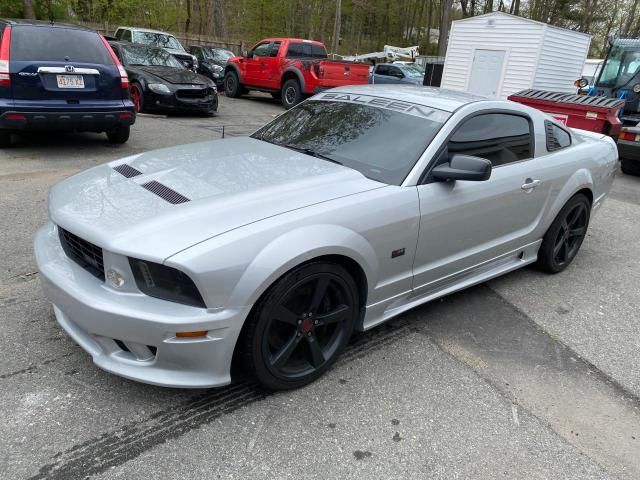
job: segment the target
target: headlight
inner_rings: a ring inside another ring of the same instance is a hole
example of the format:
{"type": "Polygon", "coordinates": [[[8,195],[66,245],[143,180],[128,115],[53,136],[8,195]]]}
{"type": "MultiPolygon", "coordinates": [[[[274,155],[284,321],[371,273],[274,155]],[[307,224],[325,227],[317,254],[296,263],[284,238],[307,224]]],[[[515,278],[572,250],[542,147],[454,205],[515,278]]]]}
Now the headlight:
{"type": "Polygon", "coordinates": [[[133,273],[136,284],[139,290],[149,296],[165,300],[197,307],[206,308],[203,298],[192,280],[184,273],[174,268],[152,262],[129,258],[130,267],[133,273]]]}
{"type": "Polygon", "coordinates": [[[635,84],[633,87],[633,92],[636,93],[640,93],[640,84],[635,84]]]}
{"type": "Polygon", "coordinates": [[[170,90],[166,85],[162,84],[148,84],[148,89],[157,94],[169,94],[170,90]]]}
{"type": "Polygon", "coordinates": [[[224,69],[219,65],[213,64],[211,67],[213,71],[217,73],[221,73],[224,69]]]}

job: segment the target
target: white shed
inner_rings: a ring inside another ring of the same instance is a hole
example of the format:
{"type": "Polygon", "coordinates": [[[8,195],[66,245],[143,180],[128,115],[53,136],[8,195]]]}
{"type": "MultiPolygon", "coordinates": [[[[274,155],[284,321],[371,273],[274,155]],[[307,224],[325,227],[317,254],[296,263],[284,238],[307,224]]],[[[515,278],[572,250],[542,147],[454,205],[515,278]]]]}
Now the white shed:
{"type": "Polygon", "coordinates": [[[536,89],[570,93],[576,92],[573,82],[581,77],[583,66],[589,50],[591,35],[556,27],[540,22],[499,12],[453,21],[449,38],[441,86],[445,88],[467,91],[482,95],[504,99],[513,93],[526,89],[536,89]]]}

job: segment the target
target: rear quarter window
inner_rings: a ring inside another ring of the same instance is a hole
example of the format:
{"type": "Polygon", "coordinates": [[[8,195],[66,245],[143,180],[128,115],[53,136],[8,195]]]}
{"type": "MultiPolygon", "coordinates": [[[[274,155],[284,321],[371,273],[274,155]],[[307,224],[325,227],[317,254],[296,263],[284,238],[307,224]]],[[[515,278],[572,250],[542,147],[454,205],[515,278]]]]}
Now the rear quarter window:
{"type": "Polygon", "coordinates": [[[546,144],[548,152],[556,151],[567,147],[571,145],[571,135],[567,131],[551,122],[547,120],[545,122],[546,144]]]}
{"type": "Polygon", "coordinates": [[[11,50],[10,57],[12,61],[49,61],[106,64],[113,63],[108,52],[98,34],[94,32],[60,27],[24,26],[18,26],[12,30],[11,50]]]}

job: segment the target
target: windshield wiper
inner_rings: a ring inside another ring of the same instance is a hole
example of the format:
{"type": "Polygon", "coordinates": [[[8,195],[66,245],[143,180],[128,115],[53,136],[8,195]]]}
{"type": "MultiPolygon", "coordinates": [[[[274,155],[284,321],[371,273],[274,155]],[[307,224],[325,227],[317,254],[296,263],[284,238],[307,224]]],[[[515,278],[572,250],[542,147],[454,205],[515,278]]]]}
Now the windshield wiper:
{"type": "Polygon", "coordinates": [[[262,138],[260,139],[264,141],[278,146],[286,148],[308,155],[321,159],[326,160],[339,165],[343,165],[341,162],[325,155],[308,148],[296,146],[280,142],[272,141],[262,138]]]}

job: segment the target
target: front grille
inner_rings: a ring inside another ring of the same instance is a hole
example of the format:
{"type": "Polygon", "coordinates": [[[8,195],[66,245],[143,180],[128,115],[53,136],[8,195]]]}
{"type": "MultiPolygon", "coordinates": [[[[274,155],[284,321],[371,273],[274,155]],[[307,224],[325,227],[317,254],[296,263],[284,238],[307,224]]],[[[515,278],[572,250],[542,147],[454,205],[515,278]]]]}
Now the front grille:
{"type": "Polygon", "coordinates": [[[208,88],[201,89],[182,89],[176,91],[176,96],[178,99],[191,100],[199,100],[197,99],[203,100],[212,94],[212,89],[208,88]]]}
{"type": "Polygon", "coordinates": [[[101,248],[59,227],[59,234],[62,247],[68,257],[83,268],[96,277],[104,281],[105,277],[103,257],[103,253],[101,248]]]}

